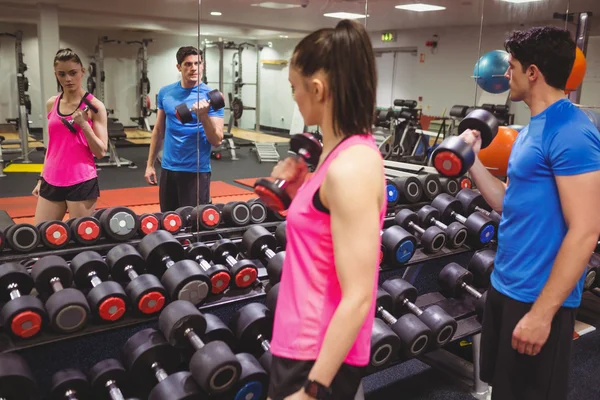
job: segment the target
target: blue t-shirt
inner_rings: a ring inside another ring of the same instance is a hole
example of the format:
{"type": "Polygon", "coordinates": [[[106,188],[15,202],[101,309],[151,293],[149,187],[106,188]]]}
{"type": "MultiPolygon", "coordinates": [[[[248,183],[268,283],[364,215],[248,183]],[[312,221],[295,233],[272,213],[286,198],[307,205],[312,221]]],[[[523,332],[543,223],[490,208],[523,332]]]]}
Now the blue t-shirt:
{"type": "MultiPolygon", "coordinates": [[[[567,232],[555,176],[577,175],[600,170],[600,134],[587,116],[567,99],[561,99],[539,114],[531,118],[530,124],[520,132],[513,146],[508,165],[508,185],[503,204],[502,218],[499,226],[497,255],[491,281],[494,288],[509,297],[521,302],[534,303],[547,282],[557,254],[567,232]]],[[[585,273],[562,306],[574,308],[581,302],[585,273]]]]}
{"type": "MultiPolygon", "coordinates": [[[[207,95],[211,90],[204,82],[192,88],[186,89],[182,87],[180,81],[161,88],[158,94],[157,108],[164,110],[166,117],[165,135],[162,162],[162,168],[173,171],[188,172],[211,172],[210,155],[213,146],[207,140],[203,125],[198,123],[195,113],[191,113],[194,121],[183,125],[175,116],[175,107],[182,103],[186,103],[189,109],[199,100],[208,99],[207,95]],[[198,152],[199,154],[199,169],[198,166],[198,152]]],[[[224,109],[216,111],[209,107],[208,117],[224,117],[224,109]]]]}

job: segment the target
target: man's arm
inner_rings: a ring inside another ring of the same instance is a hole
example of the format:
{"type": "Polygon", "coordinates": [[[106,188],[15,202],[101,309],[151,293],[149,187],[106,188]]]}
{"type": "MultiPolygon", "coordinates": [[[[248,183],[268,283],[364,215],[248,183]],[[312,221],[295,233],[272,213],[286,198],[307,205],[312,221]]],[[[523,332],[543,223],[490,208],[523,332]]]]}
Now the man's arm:
{"type": "Polygon", "coordinates": [[[163,109],[157,109],[157,115],[156,122],[152,131],[151,140],[148,159],[147,162],[147,167],[153,167],[164,139],[165,131],[165,113],[163,109]]]}
{"type": "Polygon", "coordinates": [[[486,201],[492,209],[499,213],[502,213],[504,197],[506,192],[507,184],[492,175],[477,157],[473,165],[469,170],[471,177],[474,181],[478,189],[486,201]]]}
{"type": "Polygon", "coordinates": [[[212,117],[207,114],[201,116],[200,121],[203,125],[206,137],[209,142],[212,146],[216,147],[220,146],[223,139],[224,121],[224,117],[212,117]]]}

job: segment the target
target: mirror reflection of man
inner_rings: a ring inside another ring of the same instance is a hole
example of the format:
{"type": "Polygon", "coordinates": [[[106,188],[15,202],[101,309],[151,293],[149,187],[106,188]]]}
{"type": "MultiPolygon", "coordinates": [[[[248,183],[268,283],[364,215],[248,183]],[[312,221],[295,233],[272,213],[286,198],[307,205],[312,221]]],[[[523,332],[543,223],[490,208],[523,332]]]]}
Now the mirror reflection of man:
{"type": "Polygon", "coordinates": [[[224,117],[223,109],[215,111],[210,108],[207,95],[212,89],[201,81],[204,65],[202,51],[192,46],[180,47],[177,53],[177,68],[181,74],[181,80],[161,88],[158,94],[156,123],[153,129],[145,176],[146,181],[153,185],[159,184],[160,207],[162,212],[175,210],[179,207],[210,203],[211,160],[210,155],[213,146],[218,147],[223,139],[224,117]],[[193,112],[194,121],[185,125],[176,118],[175,107],[184,102],[193,112]],[[164,140],[160,180],[158,182],[154,165],[164,140]]]}

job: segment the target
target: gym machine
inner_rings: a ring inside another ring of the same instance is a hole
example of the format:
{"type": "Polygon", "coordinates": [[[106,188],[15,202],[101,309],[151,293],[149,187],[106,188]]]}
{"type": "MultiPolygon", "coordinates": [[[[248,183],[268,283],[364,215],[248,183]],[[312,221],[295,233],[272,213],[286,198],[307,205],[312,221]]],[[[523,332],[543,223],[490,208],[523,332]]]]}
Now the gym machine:
{"type": "MultiPolygon", "coordinates": [[[[92,57],[94,61],[90,65],[90,78],[88,78],[88,91],[105,104],[105,89],[104,85],[105,81],[104,58],[104,45],[110,43],[115,43],[119,44],[122,42],[115,40],[109,40],[107,36],[99,37],[94,56],[92,57]]],[[[115,166],[119,168],[125,166],[134,169],[138,167],[132,161],[119,157],[116,149],[115,142],[120,139],[126,139],[127,137],[122,123],[118,122],[117,118],[108,118],[107,125],[108,135],[109,139],[108,144],[108,160],[104,161],[96,160],[96,167],[111,167],[115,166]]],[[[107,109],[108,114],[114,113],[114,110],[107,109]]]]}
{"type": "Polygon", "coordinates": [[[15,33],[0,33],[0,37],[5,36],[15,38],[15,47],[17,74],[18,100],[19,104],[18,113],[18,117],[13,119],[6,119],[7,123],[12,123],[16,125],[19,133],[19,139],[15,140],[7,140],[2,136],[0,136],[0,177],[6,176],[3,172],[4,165],[3,152],[7,154],[20,154],[14,161],[20,160],[24,163],[31,163],[29,156],[29,116],[31,113],[31,100],[27,93],[29,86],[29,82],[25,74],[28,65],[24,63],[24,55],[22,51],[22,32],[18,31],[15,33]],[[19,145],[19,149],[2,149],[2,145],[15,145],[19,145]]]}
{"type": "Polygon", "coordinates": [[[140,46],[137,58],[137,70],[139,79],[138,90],[138,94],[139,116],[130,118],[132,121],[137,123],[140,128],[145,130],[151,132],[150,124],[148,120],[152,113],[158,111],[155,109],[151,109],[151,102],[148,95],[150,91],[150,82],[148,76],[148,54],[147,50],[148,44],[152,42],[152,39],[143,39],[140,41],[129,41],[125,44],[139,44],[140,46]]]}

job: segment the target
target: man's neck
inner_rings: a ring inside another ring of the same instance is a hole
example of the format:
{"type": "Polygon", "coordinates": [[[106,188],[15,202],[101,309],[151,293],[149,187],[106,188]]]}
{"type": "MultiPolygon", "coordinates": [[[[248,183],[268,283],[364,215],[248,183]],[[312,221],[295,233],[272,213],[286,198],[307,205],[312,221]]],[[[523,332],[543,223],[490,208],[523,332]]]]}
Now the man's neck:
{"type": "Polygon", "coordinates": [[[181,79],[181,84],[182,88],[189,89],[194,88],[192,87],[198,86],[200,85],[200,81],[194,81],[181,79]]]}
{"type": "Polygon", "coordinates": [[[532,92],[529,98],[524,102],[529,106],[531,113],[531,118],[541,113],[545,110],[550,106],[560,100],[565,98],[564,91],[558,90],[560,89],[548,88],[550,89],[537,91],[532,92]]]}

